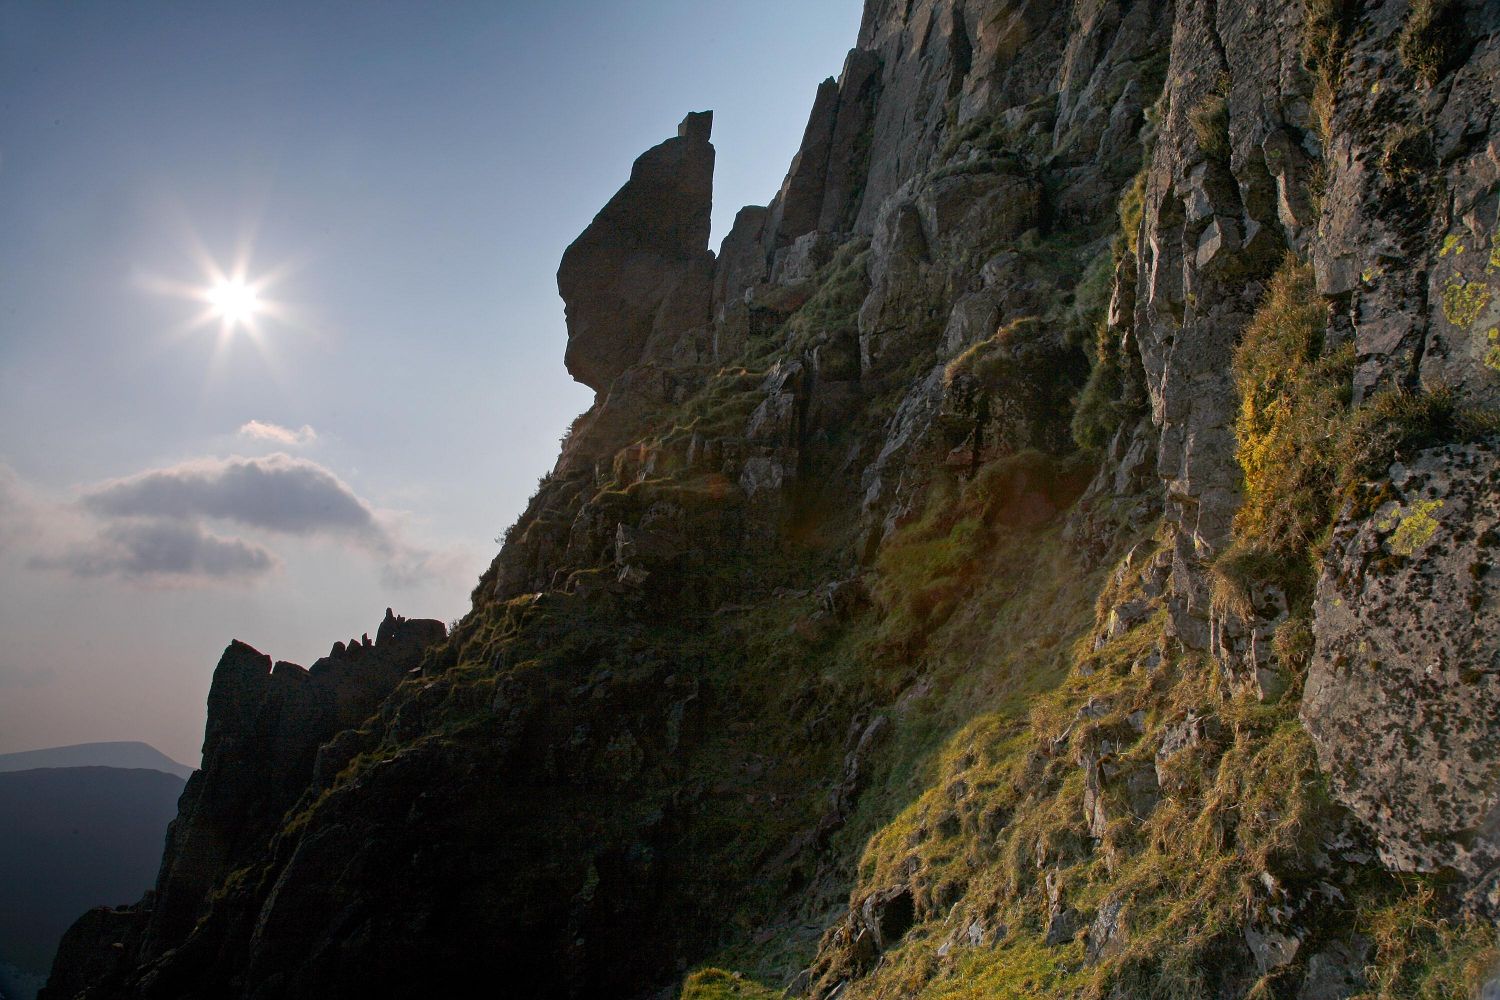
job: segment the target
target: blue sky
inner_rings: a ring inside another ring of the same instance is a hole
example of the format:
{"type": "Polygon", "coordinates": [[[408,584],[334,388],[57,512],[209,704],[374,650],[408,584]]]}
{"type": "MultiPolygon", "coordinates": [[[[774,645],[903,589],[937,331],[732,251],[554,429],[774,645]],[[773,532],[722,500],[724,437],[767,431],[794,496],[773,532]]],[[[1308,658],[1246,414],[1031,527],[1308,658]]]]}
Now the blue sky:
{"type": "Polygon", "coordinates": [[[0,752],[89,740],[140,739],[195,764],[211,667],[231,637],[305,665],[337,641],[375,628],[387,604],[408,615],[453,619],[467,609],[469,588],[554,456],[559,435],[592,396],[562,369],[565,328],[553,277],[562,251],[625,179],[634,156],[670,135],[688,110],[715,110],[715,247],[740,206],[770,199],[795,151],[818,81],[837,72],[859,26],[859,0],[664,0],[648,3],[22,3],[0,0],[0,635],[0,752]],[[207,284],[206,260],[228,269],[239,257],[281,313],[225,338],[186,294],[207,284]],[[300,512],[257,508],[254,496],[269,483],[306,501],[300,512]]]}

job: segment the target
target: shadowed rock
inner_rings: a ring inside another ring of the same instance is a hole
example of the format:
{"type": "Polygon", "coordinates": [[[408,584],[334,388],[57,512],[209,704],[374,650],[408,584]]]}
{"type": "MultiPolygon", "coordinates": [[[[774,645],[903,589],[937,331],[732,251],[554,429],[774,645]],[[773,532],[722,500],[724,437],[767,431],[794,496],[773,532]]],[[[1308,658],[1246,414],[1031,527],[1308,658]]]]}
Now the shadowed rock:
{"type": "MultiPolygon", "coordinates": [[[[564,361],[573,378],[601,392],[623,371],[638,360],[657,325],[663,303],[707,299],[678,288],[686,281],[706,283],[709,232],[715,150],[711,143],[712,111],[689,114],[679,127],[679,135],[654,147],[636,159],[630,178],[565,252],[556,279],[565,304],[569,339],[564,361]]],[[[684,317],[679,309],[668,310],[660,322],[677,329],[658,331],[670,334],[707,322],[706,315],[684,317]]]]}
{"type": "Polygon", "coordinates": [[[836,232],[845,230],[852,221],[868,166],[869,137],[879,85],[880,57],[872,52],[856,49],[850,51],[839,79],[828,78],[820,84],[799,149],[772,204],[766,228],[767,252],[773,256],[810,232],[836,232]]]}
{"type": "Polygon", "coordinates": [[[237,640],[226,648],[215,670],[209,696],[201,769],[193,773],[179,801],[177,817],[169,828],[156,890],[135,907],[91,910],[63,937],[46,997],[74,996],[79,983],[108,981],[182,941],[204,912],[212,889],[254,859],[313,780],[320,747],[337,734],[361,725],[447,631],[440,621],[397,617],[388,608],[375,642],[335,643],[331,653],[307,669],[289,662],[278,662],[237,640]]]}

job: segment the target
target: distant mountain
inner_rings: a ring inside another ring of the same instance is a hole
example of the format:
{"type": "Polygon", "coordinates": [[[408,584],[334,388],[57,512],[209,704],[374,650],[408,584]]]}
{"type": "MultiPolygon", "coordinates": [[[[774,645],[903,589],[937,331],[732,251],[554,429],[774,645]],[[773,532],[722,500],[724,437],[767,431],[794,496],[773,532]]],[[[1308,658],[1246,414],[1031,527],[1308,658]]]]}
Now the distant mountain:
{"type": "Polygon", "coordinates": [[[194,769],[168,757],[148,744],[136,741],[90,743],[27,751],[0,755],[0,773],[46,768],[104,767],[128,769],[151,769],[175,775],[186,780],[194,769]]]}
{"type": "MultiPolygon", "coordinates": [[[[0,963],[8,963],[23,973],[46,975],[62,933],[80,913],[96,906],[132,903],[154,884],[168,824],[176,814],[177,802],[185,783],[182,777],[156,769],[92,767],[50,767],[0,774],[0,933],[0,963]]],[[[161,761],[171,762],[143,744],[113,744],[142,747],[161,761]]]]}
{"type": "Polygon", "coordinates": [[[34,1000],[37,993],[45,984],[45,976],[25,972],[0,961],[0,1000],[34,1000]]]}

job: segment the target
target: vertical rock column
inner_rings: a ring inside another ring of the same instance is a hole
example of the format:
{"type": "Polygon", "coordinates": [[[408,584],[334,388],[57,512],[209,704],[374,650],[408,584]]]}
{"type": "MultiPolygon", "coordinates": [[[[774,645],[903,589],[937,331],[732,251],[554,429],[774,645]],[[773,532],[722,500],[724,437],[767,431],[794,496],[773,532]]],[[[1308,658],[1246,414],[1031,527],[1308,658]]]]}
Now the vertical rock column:
{"type": "Polygon", "coordinates": [[[678,135],[655,146],[635,160],[630,178],[564,253],[557,275],[559,292],[565,301],[568,335],[565,363],[572,378],[600,392],[625,370],[639,361],[652,332],[679,332],[657,329],[663,324],[686,328],[706,322],[712,279],[712,255],[708,250],[715,150],[711,142],[712,112],[690,113],[679,126],[678,135]],[[662,307],[689,300],[703,302],[703,316],[685,317],[683,309],[662,307]],[[702,284],[701,295],[683,287],[686,283],[702,284]]]}

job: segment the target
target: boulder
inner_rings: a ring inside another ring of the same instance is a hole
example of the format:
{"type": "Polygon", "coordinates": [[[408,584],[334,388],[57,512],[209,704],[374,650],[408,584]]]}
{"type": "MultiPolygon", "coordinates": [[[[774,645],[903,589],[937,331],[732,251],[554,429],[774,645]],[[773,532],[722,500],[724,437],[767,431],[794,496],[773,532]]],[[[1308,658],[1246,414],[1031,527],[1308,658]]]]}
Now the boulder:
{"type": "Polygon", "coordinates": [[[1500,754],[1500,576],[1491,568],[1500,550],[1500,449],[1493,442],[1430,449],[1391,469],[1389,485],[1380,487],[1373,510],[1348,510],[1336,526],[1317,591],[1314,628],[1315,648],[1300,711],[1335,796],[1374,831],[1383,862],[1399,871],[1454,871],[1474,881],[1500,862],[1500,791],[1494,784],[1494,762],[1500,754]]]}
{"type": "Polygon", "coordinates": [[[903,885],[897,885],[875,892],[866,898],[860,908],[861,922],[871,934],[878,949],[884,951],[894,946],[912,926],[915,920],[914,900],[910,887],[903,885]]]}

